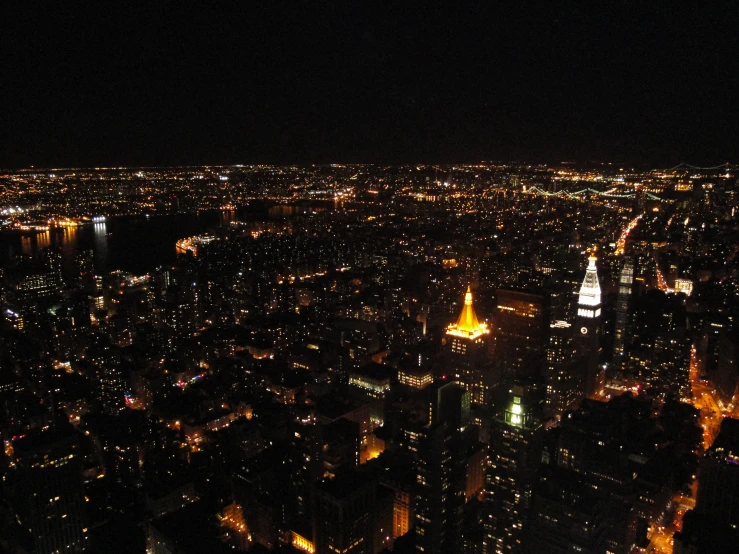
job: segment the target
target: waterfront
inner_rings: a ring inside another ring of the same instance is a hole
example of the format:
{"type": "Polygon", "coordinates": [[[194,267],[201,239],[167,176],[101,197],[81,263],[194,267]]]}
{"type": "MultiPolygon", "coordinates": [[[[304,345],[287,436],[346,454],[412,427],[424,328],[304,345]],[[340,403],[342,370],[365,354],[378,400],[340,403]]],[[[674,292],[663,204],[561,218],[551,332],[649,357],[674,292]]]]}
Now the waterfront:
{"type": "Polygon", "coordinates": [[[21,254],[29,254],[49,246],[60,247],[66,260],[72,258],[76,250],[93,250],[96,271],[102,273],[118,269],[138,274],[145,273],[160,265],[174,263],[176,255],[174,244],[178,238],[203,232],[219,225],[222,216],[217,212],[202,212],[198,214],[178,214],[149,217],[141,216],[128,216],[108,218],[106,222],[52,229],[29,236],[0,233],[0,260],[6,260],[10,257],[21,254]]]}
{"type": "Polygon", "coordinates": [[[251,202],[246,206],[233,210],[204,210],[196,212],[147,216],[124,216],[109,218],[105,221],[77,226],[58,227],[34,234],[22,234],[0,231],[0,266],[6,264],[12,256],[32,253],[49,246],[58,246],[68,262],[73,259],[76,250],[93,250],[95,268],[98,273],[120,270],[143,275],[158,266],[173,264],[177,255],[175,245],[178,240],[190,236],[213,232],[232,221],[252,222],[287,218],[298,215],[310,207],[311,211],[321,211],[334,208],[334,202],[319,202],[295,204],[274,204],[262,202],[251,202]]]}

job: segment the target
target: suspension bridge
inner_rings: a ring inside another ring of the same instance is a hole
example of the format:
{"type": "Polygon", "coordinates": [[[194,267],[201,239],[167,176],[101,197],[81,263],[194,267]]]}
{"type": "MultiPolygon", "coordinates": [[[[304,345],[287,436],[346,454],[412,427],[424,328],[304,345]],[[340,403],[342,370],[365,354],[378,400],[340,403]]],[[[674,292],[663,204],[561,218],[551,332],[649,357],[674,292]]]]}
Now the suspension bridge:
{"type": "MultiPolygon", "coordinates": [[[[584,196],[590,194],[608,198],[619,199],[632,199],[636,197],[636,193],[616,193],[611,189],[607,191],[599,191],[589,187],[573,192],[562,190],[554,192],[545,191],[537,186],[532,186],[523,191],[526,193],[542,195],[549,197],[563,197],[571,199],[580,199],[584,196]]],[[[658,196],[646,191],[645,197],[651,200],[666,201],[658,196]]]]}
{"type": "Polygon", "coordinates": [[[735,170],[739,168],[739,166],[732,164],[728,162],[714,166],[706,167],[702,167],[689,164],[683,162],[671,168],[666,169],[660,171],[674,171],[683,169],[688,170],[735,170]]]}

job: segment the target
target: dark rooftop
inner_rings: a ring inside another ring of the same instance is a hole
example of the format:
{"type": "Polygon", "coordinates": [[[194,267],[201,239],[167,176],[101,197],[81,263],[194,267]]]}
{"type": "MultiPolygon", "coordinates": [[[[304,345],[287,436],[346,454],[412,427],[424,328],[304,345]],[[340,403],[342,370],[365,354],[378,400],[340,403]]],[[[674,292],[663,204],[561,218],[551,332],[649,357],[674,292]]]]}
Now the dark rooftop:
{"type": "Polygon", "coordinates": [[[215,514],[206,511],[205,504],[200,500],[179,510],[153,520],[150,524],[160,533],[165,536],[169,543],[177,546],[177,553],[198,554],[206,552],[212,554],[230,553],[234,551],[218,540],[218,528],[214,520],[215,514]]]}

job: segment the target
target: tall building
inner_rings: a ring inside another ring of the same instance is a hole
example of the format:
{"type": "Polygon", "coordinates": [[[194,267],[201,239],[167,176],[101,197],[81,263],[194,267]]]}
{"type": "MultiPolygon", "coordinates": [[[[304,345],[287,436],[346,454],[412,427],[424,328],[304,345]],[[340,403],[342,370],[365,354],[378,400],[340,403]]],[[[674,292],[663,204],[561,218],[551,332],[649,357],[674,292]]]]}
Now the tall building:
{"type": "Polygon", "coordinates": [[[323,438],[322,427],[314,423],[304,424],[294,423],[291,430],[290,446],[287,452],[287,464],[289,468],[289,474],[286,480],[290,491],[292,502],[290,517],[294,519],[308,519],[312,516],[313,498],[315,491],[315,486],[324,475],[323,444],[323,438]]]}
{"type": "Polygon", "coordinates": [[[715,374],[717,370],[720,356],[720,342],[721,336],[725,333],[728,328],[727,322],[724,317],[711,314],[711,317],[706,318],[701,335],[697,342],[696,349],[699,370],[702,378],[708,378],[712,383],[715,379],[715,374]]]}
{"type": "Polygon", "coordinates": [[[245,551],[236,546],[243,540],[242,544],[249,544],[249,539],[235,538],[236,535],[249,534],[240,532],[238,525],[244,522],[237,507],[216,516],[208,507],[204,501],[198,501],[187,505],[173,512],[148,520],[144,527],[146,534],[146,554],[193,554],[197,553],[222,554],[245,551]]]}
{"type": "Polygon", "coordinates": [[[26,416],[28,412],[28,407],[26,404],[25,387],[19,378],[9,369],[4,367],[0,367],[0,432],[13,432],[22,429],[26,422],[26,416]]]}
{"type": "Polygon", "coordinates": [[[624,393],[606,403],[586,398],[577,410],[562,419],[554,437],[556,441],[555,455],[550,458],[550,468],[542,470],[533,492],[523,551],[532,554],[542,552],[568,554],[575,552],[626,554],[634,551],[634,546],[646,544],[649,524],[659,520],[673,496],[671,465],[649,448],[645,449],[641,437],[658,427],[652,418],[652,403],[624,393]]]}
{"type": "Polygon", "coordinates": [[[514,386],[510,392],[508,401],[500,417],[496,418],[491,426],[489,464],[486,480],[483,552],[487,554],[503,554],[520,550],[523,527],[526,520],[532,492],[541,458],[543,433],[542,420],[535,414],[534,405],[529,400],[522,386],[514,386]]]}
{"type": "Polygon", "coordinates": [[[687,314],[682,295],[668,295],[656,289],[644,295],[637,306],[633,336],[634,342],[628,354],[629,368],[643,388],[651,390],[653,394],[661,396],[675,396],[679,398],[690,399],[690,357],[692,334],[688,331],[687,314]]]}
{"type": "Polygon", "coordinates": [[[560,471],[545,472],[545,476],[537,486],[532,499],[532,505],[523,542],[522,552],[526,554],[569,554],[575,552],[587,554],[602,554],[615,551],[607,549],[606,534],[608,529],[601,498],[597,493],[597,488],[583,482],[571,473],[560,471]]]}
{"type": "MultiPolygon", "coordinates": [[[[245,521],[254,543],[262,546],[267,550],[271,550],[278,545],[282,531],[295,522],[303,522],[310,523],[312,515],[303,513],[295,515],[297,511],[295,490],[290,480],[284,478],[282,468],[289,462],[285,455],[291,448],[284,449],[272,447],[250,458],[235,471],[233,477],[233,491],[234,499],[242,508],[245,521]]],[[[290,467],[290,477],[295,471],[294,467],[290,467]]],[[[306,533],[308,539],[312,539],[312,533],[306,533]]]]}
{"type": "Polygon", "coordinates": [[[53,248],[45,248],[39,253],[25,261],[22,265],[23,276],[15,280],[9,290],[13,297],[20,302],[34,301],[56,295],[61,289],[63,284],[62,277],[62,257],[60,252],[53,248]]]}
{"type": "Polygon", "coordinates": [[[739,541],[739,420],[726,418],[721,423],[720,432],[700,463],[698,482],[698,489],[695,509],[686,513],[683,519],[682,529],[674,535],[674,553],[685,554],[700,552],[734,552],[739,541]]]}
{"type": "Polygon", "coordinates": [[[556,321],[550,325],[549,342],[547,350],[547,380],[546,407],[548,414],[557,417],[562,415],[566,410],[574,405],[584,395],[583,372],[583,359],[577,355],[574,339],[574,330],[571,324],[565,321],[556,321]]]}
{"type": "Polygon", "coordinates": [[[418,485],[415,510],[415,535],[417,552],[427,554],[454,554],[461,551],[462,526],[466,487],[466,458],[463,448],[463,431],[469,419],[469,393],[455,383],[432,386],[432,397],[429,407],[429,423],[415,435],[412,447],[416,454],[416,481],[418,485]]]}
{"type": "MultiPolygon", "coordinates": [[[[588,320],[595,320],[601,317],[602,306],[601,301],[601,291],[598,278],[596,263],[597,259],[594,255],[590,255],[588,259],[588,263],[585,276],[578,294],[578,309],[577,316],[584,319],[584,323],[587,324],[588,320]]],[[[590,329],[581,333],[585,335],[590,332],[590,329]]]]}
{"type": "MultiPolygon", "coordinates": [[[[377,484],[375,480],[365,478],[353,471],[323,482],[317,489],[315,524],[315,554],[333,554],[337,553],[356,554],[374,554],[379,550],[375,548],[376,537],[375,529],[379,515],[377,495],[377,484]]],[[[385,532],[392,536],[392,530],[389,525],[385,532]]]]}
{"type": "Polygon", "coordinates": [[[502,365],[506,381],[530,382],[539,380],[544,357],[544,350],[547,328],[549,324],[548,303],[544,295],[515,290],[497,289],[496,294],[497,305],[494,317],[495,341],[495,361],[502,365]]]}
{"type": "Polygon", "coordinates": [[[739,382],[739,334],[736,329],[731,332],[727,330],[721,337],[719,343],[719,357],[716,372],[715,370],[713,381],[716,387],[717,393],[722,402],[727,405],[731,403],[736,393],[739,382]]]}
{"type": "Polygon", "coordinates": [[[98,345],[88,349],[85,359],[92,365],[97,383],[97,398],[103,412],[113,415],[119,414],[124,408],[124,397],[126,385],[121,366],[121,359],[115,349],[104,341],[98,345]]]}
{"type": "Polygon", "coordinates": [[[578,308],[576,320],[576,343],[579,354],[586,358],[585,385],[585,395],[590,396],[603,390],[605,376],[600,364],[601,347],[600,340],[602,329],[602,314],[601,291],[598,278],[596,263],[597,258],[593,255],[589,255],[588,264],[585,276],[578,294],[578,308]]]}
{"type": "Polygon", "coordinates": [[[633,261],[630,257],[625,258],[623,267],[620,273],[618,297],[616,307],[616,318],[614,331],[613,352],[613,361],[618,363],[623,360],[628,342],[629,330],[629,303],[633,281],[634,268],[633,261]]]}
{"type": "Polygon", "coordinates": [[[88,546],[87,526],[84,508],[84,495],[79,456],[79,447],[73,429],[65,427],[41,432],[31,433],[13,443],[13,458],[14,468],[6,478],[10,502],[22,529],[28,531],[28,550],[37,554],[76,553],[85,550],[88,546]]]}
{"type": "Polygon", "coordinates": [[[696,503],[696,512],[720,524],[729,526],[735,529],[739,526],[739,419],[725,418],[721,423],[719,434],[701,463],[698,491],[696,503]]]}
{"type": "Polygon", "coordinates": [[[690,370],[690,349],[691,345],[689,336],[682,330],[670,333],[661,333],[655,337],[652,353],[652,387],[661,394],[670,395],[687,400],[691,399],[690,370]]]}
{"type": "Polygon", "coordinates": [[[486,323],[478,320],[473,307],[473,297],[469,286],[465,295],[463,309],[456,323],[451,324],[446,328],[445,339],[447,371],[453,374],[456,380],[470,392],[472,403],[482,405],[486,404],[489,399],[489,391],[493,384],[493,370],[491,362],[489,337],[490,331],[486,323]]]}

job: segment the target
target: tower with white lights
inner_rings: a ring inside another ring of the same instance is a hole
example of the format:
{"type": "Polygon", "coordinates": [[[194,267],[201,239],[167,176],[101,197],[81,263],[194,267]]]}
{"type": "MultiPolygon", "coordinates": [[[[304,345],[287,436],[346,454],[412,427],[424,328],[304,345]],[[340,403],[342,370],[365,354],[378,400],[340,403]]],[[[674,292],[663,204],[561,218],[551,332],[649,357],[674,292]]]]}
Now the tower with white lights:
{"type": "Polygon", "coordinates": [[[603,389],[605,377],[600,361],[601,348],[600,339],[602,324],[602,315],[601,292],[598,277],[596,263],[597,259],[594,254],[590,254],[585,276],[578,295],[578,307],[576,319],[576,344],[579,354],[586,358],[585,393],[587,397],[597,394],[603,389]]]}
{"type": "Polygon", "coordinates": [[[597,259],[593,253],[588,258],[589,263],[586,270],[586,274],[578,294],[578,317],[586,320],[600,318],[602,306],[601,303],[601,291],[598,278],[596,263],[597,259]]]}

